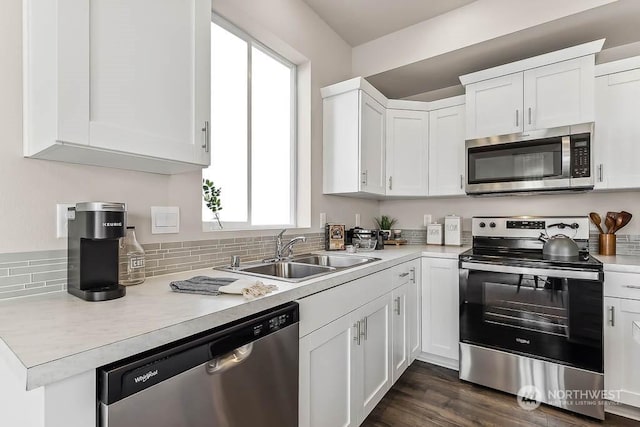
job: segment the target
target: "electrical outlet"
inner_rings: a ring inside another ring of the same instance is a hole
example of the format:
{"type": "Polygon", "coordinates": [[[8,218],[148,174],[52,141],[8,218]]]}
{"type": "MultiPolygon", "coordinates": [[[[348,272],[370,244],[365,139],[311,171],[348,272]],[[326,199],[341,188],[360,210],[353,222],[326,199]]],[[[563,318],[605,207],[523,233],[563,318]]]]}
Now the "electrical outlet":
{"type": "Polygon", "coordinates": [[[56,221],[56,238],[67,238],[68,234],[68,220],[67,213],[69,207],[75,207],[75,203],[59,203],[55,205],[57,210],[56,221]]]}
{"type": "Polygon", "coordinates": [[[430,214],[424,214],[424,220],[423,224],[425,227],[430,224],[432,223],[432,215],[430,214]]]}
{"type": "Polygon", "coordinates": [[[326,218],[326,213],[320,213],[320,222],[319,227],[323,230],[327,221],[326,218]]]}
{"type": "Polygon", "coordinates": [[[355,227],[359,227],[361,222],[361,215],[358,213],[356,213],[355,216],[355,227]]]}

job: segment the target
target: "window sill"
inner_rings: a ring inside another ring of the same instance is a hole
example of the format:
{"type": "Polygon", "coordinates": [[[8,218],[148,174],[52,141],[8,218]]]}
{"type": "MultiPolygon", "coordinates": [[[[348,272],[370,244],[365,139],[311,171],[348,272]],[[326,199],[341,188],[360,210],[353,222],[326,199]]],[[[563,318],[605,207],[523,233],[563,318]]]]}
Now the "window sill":
{"type": "Polygon", "coordinates": [[[231,234],[234,237],[246,237],[275,236],[284,229],[287,229],[287,235],[292,234],[299,234],[322,233],[324,229],[315,230],[311,228],[297,228],[291,225],[275,226],[271,225],[262,227],[242,228],[228,228],[220,229],[217,223],[213,222],[202,222],[202,232],[209,233],[214,236],[229,237],[231,234]]]}

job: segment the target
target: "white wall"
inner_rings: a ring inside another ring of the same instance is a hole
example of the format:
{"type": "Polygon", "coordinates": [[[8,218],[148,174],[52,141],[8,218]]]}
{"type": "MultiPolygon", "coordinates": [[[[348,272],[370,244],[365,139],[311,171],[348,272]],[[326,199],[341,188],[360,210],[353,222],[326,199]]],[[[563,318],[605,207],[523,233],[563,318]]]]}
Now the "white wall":
{"type": "Polygon", "coordinates": [[[383,201],[380,205],[380,213],[396,217],[399,221],[396,227],[400,229],[423,229],[423,215],[428,214],[433,215],[433,220],[441,222],[442,218],[448,214],[457,214],[466,219],[463,224],[463,229],[470,230],[470,217],[484,215],[496,216],[519,215],[588,215],[592,210],[604,217],[606,211],[618,211],[625,210],[635,215],[630,224],[617,234],[640,234],[640,191],[629,191],[627,192],[591,192],[572,194],[538,195],[491,197],[474,197],[438,198],[423,200],[383,201]]]}
{"type": "Polygon", "coordinates": [[[369,76],[400,67],[513,33],[612,2],[613,0],[540,0],[533,2],[525,2],[509,0],[478,0],[465,6],[363,44],[353,48],[353,76],[369,76]]]}
{"type": "MultiPolygon", "coordinates": [[[[55,203],[94,200],[122,201],[128,204],[130,223],[137,226],[138,237],[143,243],[212,238],[215,233],[202,233],[200,219],[200,174],[194,173],[171,177],[159,175],[22,158],[22,0],[3,0],[0,10],[0,238],[0,253],[66,248],[66,240],[55,238],[55,203]],[[181,209],[181,233],[161,236],[150,234],[149,206],[177,204],[181,209]]],[[[245,23],[253,28],[247,28],[268,44],[273,41],[281,46],[290,45],[300,61],[308,60],[311,89],[310,107],[311,171],[307,170],[311,183],[311,215],[313,230],[319,230],[319,212],[326,212],[330,221],[351,223],[356,212],[361,213],[364,221],[377,213],[378,202],[353,200],[322,195],[322,136],[320,87],[348,78],[351,71],[351,49],[300,0],[277,0],[266,2],[246,0],[214,0],[214,7],[230,20],[241,26],[245,23]]],[[[229,231],[214,235],[233,236],[229,231]]]]}

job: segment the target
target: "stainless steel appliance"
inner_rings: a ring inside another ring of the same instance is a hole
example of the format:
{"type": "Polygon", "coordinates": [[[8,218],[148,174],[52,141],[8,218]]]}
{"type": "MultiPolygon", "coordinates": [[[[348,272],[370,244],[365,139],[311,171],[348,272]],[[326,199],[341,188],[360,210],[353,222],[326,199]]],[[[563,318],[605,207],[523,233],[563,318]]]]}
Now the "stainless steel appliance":
{"type": "Polygon", "coordinates": [[[99,427],[119,427],[142,426],[166,427],[185,426],[196,427],[221,426],[292,427],[298,425],[298,329],[299,315],[297,303],[291,303],[234,323],[221,329],[206,332],[174,344],[98,369],[99,427]]]}
{"type": "Polygon", "coordinates": [[[603,332],[603,265],[588,254],[589,225],[587,217],[473,217],[472,222],[473,247],[459,256],[460,278],[460,379],[516,394],[526,387],[534,387],[539,391],[535,400],[600,419],[604,419],[603,332]],[[544,242],[538,238],[545,229],[550,237],[561,233],[573,238],[580,250],[576,257],[545,257],[542,249],[544,242]]]}
{"type": "Polygon", "coordinates": [[[466,193],[472,195],[481,195],[501,193],[572,190],[590,190],[594,185],[593,161],[591,148],[593,129],[593,123],[578,125],[470,140],[466,140],[466,193]]]}
{"type": "Polygon", "coordinates": [[[114,299],[124,296],[126,292],[125,287],[119,284],[119,239],[125,236],[126,230],[126,208],[124,203],[104,202],[78,202],[74,208],[69,208],[68,231],[68,293],[88,301],[101,301],[114,299]]]}

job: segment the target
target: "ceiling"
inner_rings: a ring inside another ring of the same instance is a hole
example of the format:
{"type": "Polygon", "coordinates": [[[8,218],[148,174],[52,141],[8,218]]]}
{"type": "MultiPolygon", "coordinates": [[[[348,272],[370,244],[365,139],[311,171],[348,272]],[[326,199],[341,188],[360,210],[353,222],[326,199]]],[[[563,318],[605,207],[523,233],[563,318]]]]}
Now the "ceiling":
{"type": "MultiPolygon", "coordinates": [[[[626,56],[640,55],[640,0],[620,0],[520,31],[396,68],[378,74],[365,76],[369,82],[386,96],[393,99],[408,98],[428,100],[464,93],[458,76],[603,38],[606,38],[603,52],[596,57],[597,61],[603,62],[620,59],[608,53],[614,51],[623,52],[621,57],[625,57],[625,46],[632,46],[627,50],[626,56]]],[[[445,13],[473,2],[472,0],[303,0],[344,39],[353,47],[445,13]]]]}
{"type": "Polygon", "coordinates": [[[321,0],[303,0],[342,38],[353,47],[426,20],[473,2],[473,0],[321,0]]]}

